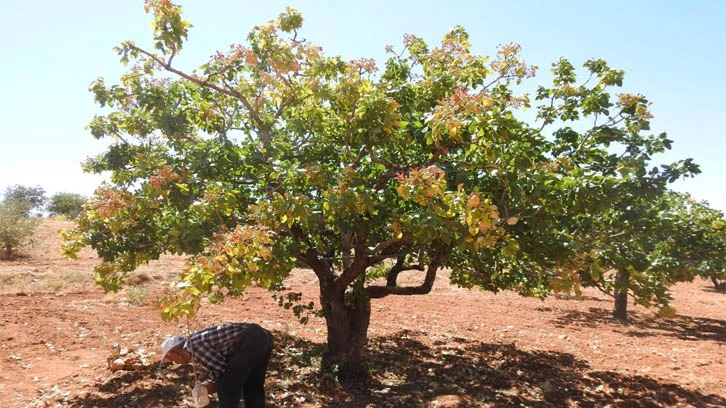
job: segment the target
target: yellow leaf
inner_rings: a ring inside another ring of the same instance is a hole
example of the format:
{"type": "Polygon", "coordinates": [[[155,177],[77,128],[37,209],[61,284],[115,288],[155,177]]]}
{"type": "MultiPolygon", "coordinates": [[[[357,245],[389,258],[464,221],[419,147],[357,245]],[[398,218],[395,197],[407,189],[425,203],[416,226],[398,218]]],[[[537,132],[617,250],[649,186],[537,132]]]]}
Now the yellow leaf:
{"type": "Polygon", "coordinates": [[[455,137],[457,135],[458,131],[458,123],[449,123],[447,126],[447,128],[448,132],[451,137],[455,137]]]}
{"type": "Polygon", "coordinates": [[[507,220],[507,224],[511,226],[517,224],[519,220],[519,217],[513,216],[514,217],[509,217],[507,220]]]}
{"type": "Polygon", "coordinates": [[[519,243],[516,241],[510,241],[504,246],[503,251],[506,255],[511,256],[515,255],[519,250],[519,243]]]}
{"type": "Polygon", "coordinates": [[[408,200],[410,194],[409,190],[406,186],[400,185],[397,189],[398,194],[405,200],[408,200]]]}
{"type": "Polygon", "coordinates": [[[479,230],[481,233],[485,233],[490,230],[493,229],[493,224],[489,222],[485,222],[483,221],[479,223],[479,230]]]}
{"type": "Polygon", "coordinates": [[[590,267],[591,271],[591,276],[594,281],[600,281],[602,274],[604,270],[597,262],[593,262],[590,267]]]}

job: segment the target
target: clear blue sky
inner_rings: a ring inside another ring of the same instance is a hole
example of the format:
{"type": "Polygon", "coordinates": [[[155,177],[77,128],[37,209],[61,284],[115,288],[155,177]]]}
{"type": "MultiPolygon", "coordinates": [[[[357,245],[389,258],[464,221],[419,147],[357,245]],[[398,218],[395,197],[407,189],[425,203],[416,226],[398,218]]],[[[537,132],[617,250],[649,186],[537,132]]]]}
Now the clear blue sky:
{"type": "MultiPolygon", "coordinates": [[[[703,174],[675,185],[676,190],[686,191],[726,212],[726,3],[720,0],[624,1],[396,1],[298,1],[190,0],[183,2],[186,18],[194,24],[186,50],[174,62],[187,69],[200,65],[217,49],[227,49],[229,44],[243,42],[250,28],[273,18],[288,5],[301,10],[306,20],[302,36],[324,48],[326,54],[348,58],[373,57],[382,62],[386,44],[399,45],[404,33],[417,34],[433,44],[453,25],[463,25],[469,32],[477,54],[492,55],[498,43],[518,42],[528,63],[539,65],[543,75],[551,62],[563,55],[580,66],[587,58],[600,57],[626,72],[625,90],[645,94],[654,104],[653,132],[666,131],[676,143],[664,162],[692,156],[701,166],[703,174]]],[[[4,0],[0,2],[0,193],[13,184],[43,187],[49,195],[59,191],[90,195],[101,179],[82,173],[79,162],[102,151],[105,143],[94,140],[84,128],[98,110],[87,89],[90,82],[99,76],[114,84],[124,70],[111,48],[130,38],[141,45],[150,45],[149,15],[143,12],[143,0],[4,0]]]]}

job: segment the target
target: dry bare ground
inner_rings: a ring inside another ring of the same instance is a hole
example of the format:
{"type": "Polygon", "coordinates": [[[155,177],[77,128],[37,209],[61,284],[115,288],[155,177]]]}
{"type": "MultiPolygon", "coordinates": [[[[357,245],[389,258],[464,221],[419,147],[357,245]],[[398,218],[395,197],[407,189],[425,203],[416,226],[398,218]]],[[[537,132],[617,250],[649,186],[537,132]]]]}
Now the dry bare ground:
{"type": "MultiPolygon", "coordinates": [[[[595,291],[586,291],[582,301],[560,296],[541,301],[523,298],[511,293],[493,294],[450,287],[442,274],[431,295],[415,297],[390,297],[374,302],[367,350],[370,378],[342,384],[318,370],[325,339],[325,326],[319,318],[300,326],[290,312],[279,307],[266,291],[253,287],[244,297],[226,301],[222,306],[205,306],[191,330],[226,321],[253,321],[273,330],[278,339],[267,382],[270,407],[670,407],[726,407],[726,374],[723,349],[726,333],[726,295],[712,290],[706,281],[678,284],[673,291],[678,316],[666,319],[656,317],[654,312],[633,306],[630,323],[622,324],[610,318],[611,300],[595,291]]],[[[169,256],[137,273],[133,284],[118,294],[106,295],[90,284],[95,255],[87,250],[74,262],[60,258],[57,231],[71,226],[68,222],[48,220],[43,225],[38,244],[27,258],[0,262],[0,407],[191,407],[190,386],[193,374],[187,368],[158,365],[158,345],[168,334],[189,332],[185,324],[163,323],[153,305],[154,297],[184,264],[182,260],[169,256]],[[138,371],[109,371],[107,360],[113,342],[137,352],[148,364],[138,371]]],[[[287,283],[291,290],[302,292],[305,300],[316,300],[316,277],[308,270],[296,270],[287,283]]]]}

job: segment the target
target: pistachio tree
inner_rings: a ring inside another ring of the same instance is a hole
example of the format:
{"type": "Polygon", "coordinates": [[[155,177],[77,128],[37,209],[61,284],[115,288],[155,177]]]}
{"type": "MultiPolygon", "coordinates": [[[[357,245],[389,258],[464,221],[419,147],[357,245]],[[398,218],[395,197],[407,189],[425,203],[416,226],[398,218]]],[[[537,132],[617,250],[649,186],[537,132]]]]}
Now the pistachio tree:
{"type": "MultiPolygon", "coordinates": [[[[698,174],[701,170],[690,158],[666,164],[658,164],[658,156],[671,148],[672,142],[665,133],[649,134],[652,116],[649,110],[650,103],[643,95],[619,94],[617,104],[612,104],[609,93],[603,92],[602,80],[593,85],[591,76],[578,85],[573,66],[565,59],[553,64],[553,87],[539,87],[537,99],[556,101],[539,107],[539,116],[547,122],[554,111],[557,119],[574,126],[563,126],[555,131],[553,154],[567,158],[569,164],[586,175],[586,187],[562,188],[574,206],[589,205],[590,209],[570,211],[570,224],[565,230],[571,238],[572,255],[567,263],[557,271],[551,283],[554,291],[575,291],[579,296],[580,286],[594,286],[615,297],[613,317],[627,319],[628,296],[643,306],[657,306],[665,310],[669,305],[668,289],[682,273],[674,262],[664,262],[660,245],[680,231],[671,218],[663,216],[673,208],[673,201],[668,199],[669,185],[677,180],[698,174]],[[593,117],[594,126],[576,131],[578,119],[593,117]]],[[[623,71],[609,69],[603,60],[591,60],[584,65],[593,73],[605,72],[604,76],[620,84],[623,79],[623,71]]],[[[684,255],[685,247],[671,246],[667,258],[672,260],[684,255]]]]}
{"type": "MultiPolygon", "coordinates": [[[[568,290],[580,285],[593,286],[614,297],[615,301],[613,316],[620,319],[627,319],[628,297],[644,307],[656,306],[669,315],[674,311],[670,306],[669,287],[678,282],[691,281],[695,276],[711,279],[717,289],[724,276],[725,237],[724,232],[726,223],[722,212],[711,207],[705,202],[696,201],[689,195],[662,188],[667,180],[650,180],[652,189],[637,200],[630,198],[623,200],[588,220],[582,220],[576,243],[582,261],[579,272],[573,274],[575,284],[564,285],[568,290]]],[[[698,168],[692,167],[688,173],[696,172],[698,168]]]]}
{"type": "MultiPolygon", "coordinates": [[[[204,302],[217,303],[253,284],[277,290],[296,264],[311,268],[319,280],[319,309],[327,325],[327,347],[322,366],[353,376],[363,369],[362,353],[367,337],[372,300],[392,295],[422,295],[430,292],[441,268],[450,268],[453,283],[495,291],[511,289],[528,296],[545,296],[560,275],[568,274],[578,259],[573,239],[576,218],[605,209],[621,191],[611,187],[631,177],[628,169],[613,168],[608,145],[640,150],[651,139],[639,136],[649,116],[646,99],[638,95],[611,96],[610,90],[622,84],[623,73],[596,59],[583,66],[591,81],[575,86],[575,70],[565,58],[553,65],[554,83],[537,92],[538,121],[527,124],[520,111],[534,106],[530,98],[516,90],[537,71],[523,62],[517,44],[502,45],[492,58],[473,54],[466,30],[456,26],[433,48],[414,35],[406,35],[401,46],[387,48],[388,58],[380,68],[370,59],[345,60],[324,54],[322,48],[299,36],[303,19],[299,12],[288,8],[277,19],[253,28],[245,42],[215,55],[192,72],[179,69],[173,63],[185,44],[190,24],[182,18],[181,8],[167,0],[146,0],[153,17],[154,49],[146,49],[129,40],[117,48],[128,71],[113,85],[100,78],[90,86],[96,100],[110,112],[93,118],[89,126],[93,137],[114,139],[107,151],[84,164],[89,172],[109,172],[110,176],[87,203],[75,229],[66,234],[65,252],[70,256],[90,244],[104,261],[96,267],[97,282],[107,290],[118,290],[128,272],[166,252],[189,256],[188,266],[179,274],[179,285],[161,299],[162,318],[171,319],[193,315],[204,302]],[[577,134],[564,124],[593,118],[595,124],[577,134]],[[405,285],[398,279],[403,270],[421,274],[418,284],[405,285]]],[[[618,162],[628,164],[627,152],[618,162]]]]}
{"type": "Polygon", "coordinates": [[[660,216],[669,229],[657,247],[658,263],[666,265],[677,272],[676,279],[681,280],[689,280],[697,276],[711,280],[716,290],[722,288],[723,282],[726,278],[726,219],[723,212],[710,206],[708,202],[696,200],[686,193],[669,192],[664,198],[665,207],[660,216]]]}
{"type": "MultiPolygon", "coordinates": [[[[557,279],[565,279],[564,289],[576,289],[580,286],[593,286],[614,297],[613,317],[623,320],[628,318],[628,299],[632,298],[637,304],[647,307],[656,306],[663,312],[671,310],[669,288],[675,283],[689,278],[688,268],[684,267],[688,248],[665,244],[679,239],[673,234],[681,234],[674,220],[664,215],[670,210],[664,198],[665,192],[656,180],[646,180],[657,184],[646,186],[639,184],[629,187],[639,189],[648,188],[637,195],[631,194],[625,195],[602,212],[586,219],[580,217],[580,226],[576,232],[575,245],[578,260],[577,267],[569,275],[561,274],[557,279]]],[[[555,288],[564,282],[555,282],[555,288]]]]}

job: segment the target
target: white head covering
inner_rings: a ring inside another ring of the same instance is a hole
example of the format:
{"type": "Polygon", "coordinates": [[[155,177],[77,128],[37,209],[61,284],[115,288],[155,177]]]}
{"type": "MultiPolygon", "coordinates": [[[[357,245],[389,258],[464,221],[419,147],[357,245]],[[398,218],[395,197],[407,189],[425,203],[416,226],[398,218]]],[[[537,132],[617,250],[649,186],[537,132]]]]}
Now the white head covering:
{"type": "Polygon", "coordinates": [[[164,341],[161,346],[162,355],[161,356],[161,362],[170,361],[166,359],[167,353],[178,345],[183,344],[186,340],[186,338],[181,336],[171,336],[164,341]]]}

